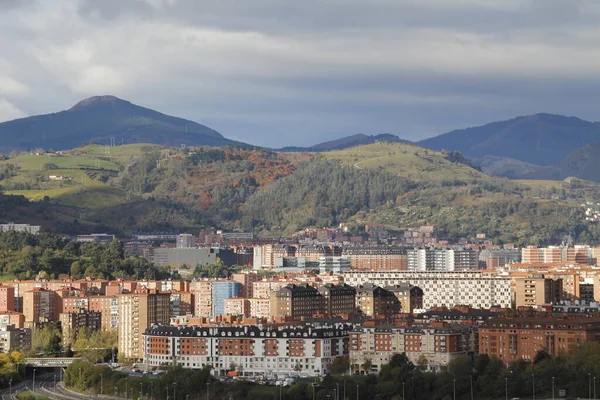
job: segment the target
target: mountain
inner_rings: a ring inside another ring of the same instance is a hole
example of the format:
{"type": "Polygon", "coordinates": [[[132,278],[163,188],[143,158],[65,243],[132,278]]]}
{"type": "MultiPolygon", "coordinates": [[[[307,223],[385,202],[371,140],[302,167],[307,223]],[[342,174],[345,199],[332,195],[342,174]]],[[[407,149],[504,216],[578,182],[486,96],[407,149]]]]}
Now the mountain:
{"type": "Polygon", "coordinates": [[[487,155],[509,158],[543,166],[555,165],[570,153],[589,143],[600,142],[600,123],[585,121],[580,118],[549,114],[536,114],[528,116],[524,116],[505,121],[492,123],[481,126],[453,131],[418,142],[422,146],[439,150],[456,150],[471,158],[481,158],[487,155]]]}
{"type": "Polygon", "coordinates": [[[334,140],[321,143],[308,147],[294,147],[296,146],[284,147],[278,151],[291,152],[321,152],[346,149],[351,147],[375,143],[379,141],[399,143],[410,143],[409,141],[402,139],[397,136],[390,134],[367,135],[363,134],[357,134],[334,140]]]}
{"type": "Polygon", "coordinates": [[[97,96],[83,100],[68,110],[50,114],[29,117],[0,123],[0,152],[8,152],[14,149],[26,150],[38,148],[61,150],[72,148],[91,142],[109,144],[112,137],[116,143],[150,143],[175,146],[185,145],[196,146],[202,145],[219,146],[238,144],[212,129],[200,124],[180,118],[169,116],[153,110],[139,106],[113,96],[97,96]]]}
{"type": "Polygon", "coordinates": [[[510,158],[486,155],[482,158],[473,160],[474,165],[478,166],[481,170],[483,172],[491,176],[505,177],[511,179],[525,179],[528,177],[532,179],[545,170],[552,167],[545,167],[510,158]]]}

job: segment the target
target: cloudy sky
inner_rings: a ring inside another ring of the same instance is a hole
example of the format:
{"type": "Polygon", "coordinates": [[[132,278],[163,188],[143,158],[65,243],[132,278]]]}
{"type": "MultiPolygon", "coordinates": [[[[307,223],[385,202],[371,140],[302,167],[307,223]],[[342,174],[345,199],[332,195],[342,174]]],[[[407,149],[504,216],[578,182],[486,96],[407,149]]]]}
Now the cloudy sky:
{"type": "Polygon", "coordinates": [[[600,0],[119,0],[0,0],[0,121],[66,109],[81,99],[94,95],[111,94],[166,113],[191,119],[215,128],[228,137],[264,146],[307,145],[356,133],[393,133],[413,141],[454,129],[537,112],[559,113],[600,121],[600,0]]]}

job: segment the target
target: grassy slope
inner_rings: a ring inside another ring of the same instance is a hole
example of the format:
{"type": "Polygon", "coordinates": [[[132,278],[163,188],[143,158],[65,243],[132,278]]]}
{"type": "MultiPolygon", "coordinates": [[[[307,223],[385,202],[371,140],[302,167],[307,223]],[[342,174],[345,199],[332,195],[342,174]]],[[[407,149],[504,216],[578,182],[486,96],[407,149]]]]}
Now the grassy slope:
{"type": "Polygon", "coordinates": [[[38,201],[48,196],[52,203],[83,208],[94,209],[115,206],[127,202],[127,193],[122,189],[108,185],[93,178],[102,173],[117,174],[122,165],[130,164],[147,149],[154,145],[143,145],[135,144],[115,147],[109,149],[100,145],[90,145],[75,149],[56,156],[24,154],[10,159],[4,162],[16,165],[20,168],[18,175],[5,180],[5,184],[23,183],[38,184],[41,188],[28,190],[8,190],[6,194],[22,195],[31,200],[38,201]],[[53,181],[48,179],[48,175],[61,175],[71,180],[53,181]],[[49,163],[55,164],[59,169],[44,170],[44,165],[49,163]]]}
{"type": "Polygon", "coordinates": [[[423,224],[433,224],[448,232],[463,232],[467,235],[482,232],[492,237],[525,243],[548,239],[549,234],[541,229],[552,226],[557,236],[563,234],[562,230],[572,222],[582,223],[579,204],[583,198],[600,194],[600,186],[586,181],[586,190],[578,189],[567,181],[512,181],[502,178],[490,177],[468,166],[448,161],[445,153],[429,150],[406,144],[377,143],[369,145],[325,153],[324,156],[358,168],[382,169],[406,178],[422,183],[419,189],[406,194],[394,206],[358,213],[351,222],[362,224],[372,222],[384,223],[391,230],[423,224]],[[454,180],[464,183],[456,186],[446,186],[443,182],[454,180]],[[565,192],[559,196],[561,190],[565,192]]]}
{"type": "Polygon", "coordinates": [[[347,165],[352,165],[358,168],[381,168],[387,171],[415,181],[435,181],[461,179],[462,180],[485,179],[490,177],[466,165],[449,161],[445,157],[443,153],[407,144],[378,142],[374,144],[350,148],[344,150],[321,153],[327,158],[339,161],[347,165]]]}

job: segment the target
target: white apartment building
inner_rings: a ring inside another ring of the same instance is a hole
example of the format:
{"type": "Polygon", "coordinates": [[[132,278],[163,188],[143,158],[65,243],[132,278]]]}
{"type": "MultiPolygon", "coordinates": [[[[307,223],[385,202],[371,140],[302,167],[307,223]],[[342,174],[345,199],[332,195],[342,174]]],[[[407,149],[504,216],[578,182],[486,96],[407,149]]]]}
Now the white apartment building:
{"type": "Polygon", "coordinates": [[[179,327],[155,325],[144,332],[144,363],[150,367],[179,365],[184,368],[199,369],[210,366],[215,375],[224,375],[232,369],[245,376],[285,376],[302,374],[310,377],[323,376],[328,373],[328,367],[337,357],[348,355],[348,340],[352,325],[335,323],[319,326],[312,325],[275,327],[258,325],[217,327],[179,327]]]}
{"type": "Polygon", "coordinates": [[[471,249],[465,248],[451,249],[453,248],[416,248],[407,250],[407,269],[411,271],[452,271],[466,269],[477,269],[479,264],[477,252],[471,249]]]}
{"type": "Polygon", "coordinates": [[[469,305],[475,308],[482,308],[487,309],[496,305],[507,308],[512,305],[511,278],[480,271],[454,272],[444,272],[392,271],[370,272],[351,271],[344,274],[345,282],[353,286],[358,286],[366,283],[370,283],[383,287],[405,283],[420,287],[424,291],[423,302],[424,309],[429,309],[438,306],[445,306],[449,308],[459,305],[469,305]]]}

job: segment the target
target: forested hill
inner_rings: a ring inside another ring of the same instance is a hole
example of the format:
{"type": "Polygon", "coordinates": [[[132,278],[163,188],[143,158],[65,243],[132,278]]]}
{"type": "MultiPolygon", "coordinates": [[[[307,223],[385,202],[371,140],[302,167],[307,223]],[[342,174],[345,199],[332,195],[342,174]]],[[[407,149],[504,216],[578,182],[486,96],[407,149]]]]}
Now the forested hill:
{"type": "Polygon", "coordinates": [[[533,182],[518,182],[491,177],[472,167],[460,153],[436,151],[402,143],[380,142],[343,150],[318,153],[275,152],[263,149],[198,147],[184,149],[152,145],[129,145],[110,147],[91,145],[56,154],[24,154],[0,161],[0,189],[8,195],[24,196],[33,202],[28,202],[22,197],[6,196],[7,199],[20,199],[18,206],[5,208],[0,213],[0,222],[40,222],[46,230],[77,233],[107,231],[123,235],[140,230],[153,231],[176,230],[194,233],[208,227],[253,232],[266,236],[288,235],[307,226],[322,227],[347,222],[355,233],[367,223],[381,223],[398,236],[405,228],[427,224],[435,225],[441,238],[453,240],[482,233],[494,240],[522,244],[553,243],[568,234],[581,241],[600,242],[598,225],[586,222],[580,203],[600,196],[600,185],[576,180],[533,182]]]}

